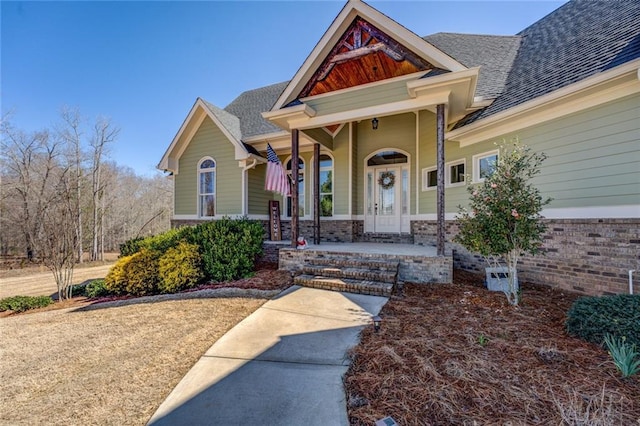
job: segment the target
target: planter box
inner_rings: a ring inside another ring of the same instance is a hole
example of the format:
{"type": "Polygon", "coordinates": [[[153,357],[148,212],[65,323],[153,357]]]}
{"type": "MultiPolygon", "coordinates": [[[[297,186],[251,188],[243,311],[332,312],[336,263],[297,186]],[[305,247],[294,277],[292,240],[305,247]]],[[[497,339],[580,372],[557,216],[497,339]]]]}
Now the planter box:
{"type": "MultiPolygon", "coordinates": [[[[486,274],[485,284],[490,291],[508,291],[509,271],[507,267],[488,267],[490,268],[485,268],[486,274]]],[[[515,285],[515,290],[518,291],[518,283],[516,280],[515,285]]]]}

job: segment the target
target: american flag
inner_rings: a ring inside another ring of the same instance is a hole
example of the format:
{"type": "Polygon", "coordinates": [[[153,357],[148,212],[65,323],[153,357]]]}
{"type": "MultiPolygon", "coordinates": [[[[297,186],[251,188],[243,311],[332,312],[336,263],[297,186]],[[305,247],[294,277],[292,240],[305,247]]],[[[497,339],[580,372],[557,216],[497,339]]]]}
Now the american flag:
{"type": "Polygon", "coordinates": [[[283,166],[275,152],[269,144],[267,146],[267,161],[268,159],[265,186],[265,190],[271,191],[282,194],[285,197],[290,196],[291,194],[289,179],[283,166]]]}

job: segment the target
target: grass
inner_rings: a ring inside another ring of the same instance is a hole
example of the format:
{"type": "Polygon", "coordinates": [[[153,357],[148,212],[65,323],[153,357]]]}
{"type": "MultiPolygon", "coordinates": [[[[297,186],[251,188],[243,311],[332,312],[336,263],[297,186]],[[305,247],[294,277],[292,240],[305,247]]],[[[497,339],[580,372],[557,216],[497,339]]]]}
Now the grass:
{"type": "Polygon", "coordinates": [[[638,424],[640,416],[640,377],[621,378],[606,351],[599,346],[570,337],[564,331],[565,314],[577,296],[546,287],[524,285],[522,307],[509,307],[502,293],[489,292],[482,287],[481,279],[469,274],[457,273],[452,285],[405,285],[403,292],[391,299],[381,312],[382,328],[377,334],[372,327],[363,330],[361,344],[351,352],[352,363],[345,379],[350,424],[370,425],[387,416],[392,416],[401,425],[495,424],[572,425],[638,424]]]}
{"type": "MultiPolygon", "coordinates": [[[[120,300],[71,308],[41,311],[0,318],[0,332],[2,339],[0,358],[0,424],[32,424],[65,425],[73,424],[138,425],[144,424],[179,381],[207,349],[228,330],[260,306],[281,288],[291,284],[288,275],[266,270],[252,279],[242,280],[239,288],[210,288],[183,294],[120,300]]],[[[58,306],[69,306],[69,301],[58,306]]]]}

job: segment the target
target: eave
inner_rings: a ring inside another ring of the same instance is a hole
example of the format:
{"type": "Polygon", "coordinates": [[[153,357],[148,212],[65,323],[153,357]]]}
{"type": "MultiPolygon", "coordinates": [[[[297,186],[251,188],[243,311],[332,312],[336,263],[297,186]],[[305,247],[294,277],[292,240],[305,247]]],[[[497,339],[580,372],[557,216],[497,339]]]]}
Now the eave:
{"type": "Polygon", "coordinates": [[[571,114],[636,93],[640,93],[640,59],[636,59],[552,92],[460,128],[446,133],[446,139],[459,142],[462,147],[521,130],[522,129],[571,114]]]}

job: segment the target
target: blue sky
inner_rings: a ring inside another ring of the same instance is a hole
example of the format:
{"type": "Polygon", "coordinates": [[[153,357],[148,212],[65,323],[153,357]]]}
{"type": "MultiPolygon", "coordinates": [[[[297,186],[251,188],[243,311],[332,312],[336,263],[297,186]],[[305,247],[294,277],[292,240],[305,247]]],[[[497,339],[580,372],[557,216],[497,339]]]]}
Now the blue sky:
{"type": "MultiPolygon", "coordinates": [[[[287,80],[292,77],[344,5],[344,1],[273,1],[127,2],[21,2],[1,1],[1,29],[0,96],[3,115],[11,110],[13,124],[29,132],[52,126],[58,119],[62,105],[78,107],[87,119],[92,120],[99,115],[109,116],[121,130],[119,140],[111,149],[112,158],[120,164],[132,167],[138,174],[149,175],[156,173],[155,167],[198,96],[222,108],[244,91],[287,80]]],[[[560,6],[566,1],[369,1],[371,5],[421,36],[441,31],[486,34],[515,34],[560,6]]]]}

